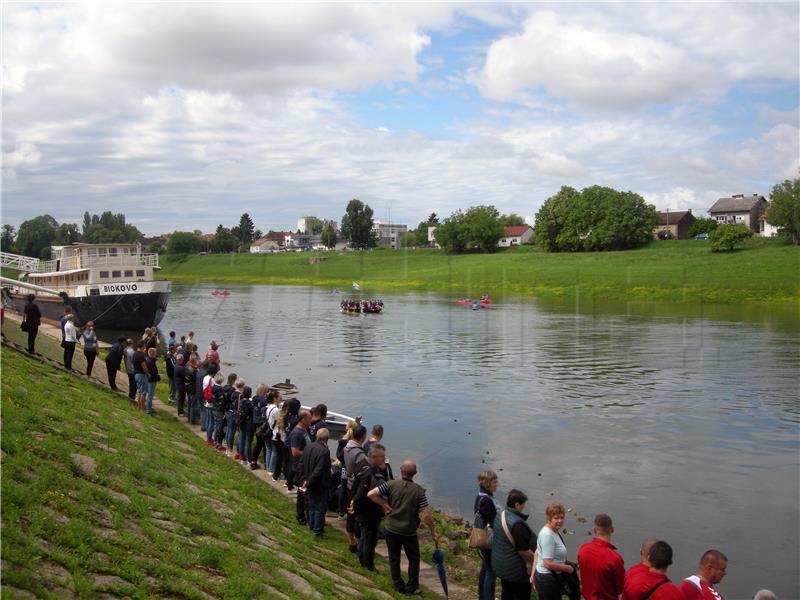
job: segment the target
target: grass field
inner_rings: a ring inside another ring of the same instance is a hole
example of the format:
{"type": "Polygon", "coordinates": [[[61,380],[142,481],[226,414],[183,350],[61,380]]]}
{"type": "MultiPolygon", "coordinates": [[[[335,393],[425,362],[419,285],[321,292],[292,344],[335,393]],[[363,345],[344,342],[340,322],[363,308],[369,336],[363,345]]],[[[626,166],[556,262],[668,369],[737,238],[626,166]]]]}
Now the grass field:
{"type": "Polygon", "coordinates": [[[450,255],[434,250],[381,250],[341,253],[284,253],[264,255],[240,254],[196,256],[162,256],[159,277],[176,281],[204,281],[218,283],[250,283],[303,284],[347,288],[356,280],[371,294],[383,290],[417,290],[440,291],[455,296],[475,296],[486,292],[497,296],[512,295],[553,296],[578,295],[597,298],[730,303],[748,301],[793,302],[800,300],[800,248],[777,240],[756,239],[737,252],[711,253],[708,243],[695,241],[661,241],[633,251],[596,253],[548,253],[533,247],[519,247],[491,254],[450,255]],[[310,264],[310,257],[324,257],[322,262],[310,264]]]}
{"type": "Polygon", "coordinates": [[[293,506],[286,498],[208,447],[174,418],[162,412],[154,418],[136,412],[126,399],[4,347],[2,351],[2,463],[2,598],[140,598],[163,597],[191,599],[228,598],[394,598],[385,563],[375,575],[361,569],[339,533],[319,542],[307,529],[293,525],[293,506]]]}

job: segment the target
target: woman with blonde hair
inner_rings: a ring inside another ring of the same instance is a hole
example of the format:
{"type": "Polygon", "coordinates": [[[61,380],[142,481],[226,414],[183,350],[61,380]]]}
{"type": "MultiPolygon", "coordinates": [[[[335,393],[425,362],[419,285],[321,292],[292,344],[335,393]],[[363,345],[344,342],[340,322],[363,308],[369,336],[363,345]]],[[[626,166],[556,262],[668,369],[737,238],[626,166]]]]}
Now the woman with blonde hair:
{"type": "Polygon", "coordinates": [[[534,569],[533,580],[539,600],[561,600],[562,594],[560,573],[573,574],[574,568],[567,561],[567,549],[564,541],[559,532],[563,525],[566,512],[564,505],[557,502],[553,502],[547,505],[545,512],[547,521],[540,531],[537,540],[538,559],[534,569]]]}

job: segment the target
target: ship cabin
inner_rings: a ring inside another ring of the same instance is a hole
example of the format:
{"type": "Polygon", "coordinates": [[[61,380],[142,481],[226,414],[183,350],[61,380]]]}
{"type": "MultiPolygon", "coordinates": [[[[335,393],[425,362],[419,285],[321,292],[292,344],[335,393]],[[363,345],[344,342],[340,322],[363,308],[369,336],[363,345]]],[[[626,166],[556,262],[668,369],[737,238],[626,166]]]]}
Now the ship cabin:
{"type": "MultiPolygon", "coordinates": [[[[152,281],[154,271],[159,269],[157,254],[143,253],[140,243],[119,243],[97,244],[74,243],[70,245],[51,247],[51,260],[39,262],[34,270],[26,274],[25,279],[29,282],[43,287],[66,292],[72,296],[79,286],[90,286],[104,284],[115,284],[152,281]]],[[[99,293],[96,289],[88,288],[87,296],[99,293]]]]}

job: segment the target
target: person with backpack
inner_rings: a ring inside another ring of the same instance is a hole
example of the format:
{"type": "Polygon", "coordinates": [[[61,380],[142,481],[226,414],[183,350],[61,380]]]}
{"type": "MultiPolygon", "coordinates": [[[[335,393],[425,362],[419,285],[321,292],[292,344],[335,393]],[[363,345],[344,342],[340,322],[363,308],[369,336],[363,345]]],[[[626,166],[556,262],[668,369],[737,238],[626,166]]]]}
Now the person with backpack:
{"type": "MultiPolygon", "coordinates": [[[[261,468],[258,461],[266,446],[265,439],[267,434],[266,417],[266,412],[268,404],[267,395],[269,391],[269,387],[262,383],[257,388],[252,400],[253,404],[253,424],[255,443],[255,447],[252,453],[252,459],[249,466],[253,470],[261,468]]],[[[264,464],[264,469],[267,470],[267,464],[265,459],[264,464]]]]}
{"type": "Polygon", "coordinates": [[[649,548],[645,565],[648,568],[630,569],[626,574],[621,600],[686,600],[683,592],[671,582],[667,575],[668,568],[672,563],[673,552],[671,547],[666,541],[656,541],[649,548]]]}
{"type": "Polygon", "coordinates": [[[249,464],[251,460],[253,429],[253,425],[252,421],[253,415],[252,391],[250,387],[245,385],[242,389],[238,403],[240,438],[239,451],[242,464],[249,464]]]}
{"type": "Polygon", "coordinates": [[[233,444],[235,432],[235,427],[231,417],[234,408],[233,401],[233,395],[236,390],[235,383],[238,378],[237,373],[229,373],[225,383],[220,390],[221,396],[219,404],[221,426],[217,434],[216,442],[218,446],[222,446],[223,438],[225,442],[224,451],[226,448],[229,455],[233,450],[233,444]]]}
{"type": "Polygon", "coordinates": [[[223,384],[225,380],[222,372],[217,372],[213,377],[211,387],[211,404],[208,410],[209,417],[208,422],[211,433],[211,443],[217,451],[224,452],[225,448],[221,443],[224,430],[224,414],[223,410],[224,398],[225,393],[223,384]]]}

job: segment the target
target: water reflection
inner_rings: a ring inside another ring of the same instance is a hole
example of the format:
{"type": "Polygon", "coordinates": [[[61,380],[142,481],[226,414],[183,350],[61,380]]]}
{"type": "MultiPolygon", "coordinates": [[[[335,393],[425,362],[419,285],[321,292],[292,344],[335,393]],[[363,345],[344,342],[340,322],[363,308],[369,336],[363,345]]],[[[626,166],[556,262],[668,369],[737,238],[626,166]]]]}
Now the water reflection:
{"type": "Polygon", "coordinates": [[[697,558],[708,546],[720,546],[732,560],[721,590],[732,599],[753,588],[753,572],[762,586],[773,586],[784,598],[800,597],[797,581],[800,480],[798,425],[800,421],[800,312],[794,308],[745,310],[735,307],[648,305],[640,303],[595,303],[581,307],[571,300],[522,300],[473,311],[435,294],[386,294],[384,315],[342,315],[337,311],[341,297],[319,289],[275,286],[235,286],[229,298],[211,298],[212,286],[176,284],[164,327],[184,333],[192,328],[200,344],[223,340],[222,360],[251,383],[295,380],[306,402],[325,401],[334,411],[364,415],[368,424],[382,422],[387,428],[385,440],[394,463],[408,457],[420,462],[420,481],[437,505],[469,514],[476,472],[489,467],[500,472],[501,496],[514,485],[526,490],[531,498],[534,525],[540,526],[543,506],[556,497],[575,509],[566,525],[576,533],[566,540],[572,552],[587,536],[573,515],[606,511],[616,519],[618,544],[627,562],[635,562],[637,545],[648,535],[664,536],[681,549],[673,569],[677,578],[694,572],[697,558]]]}

